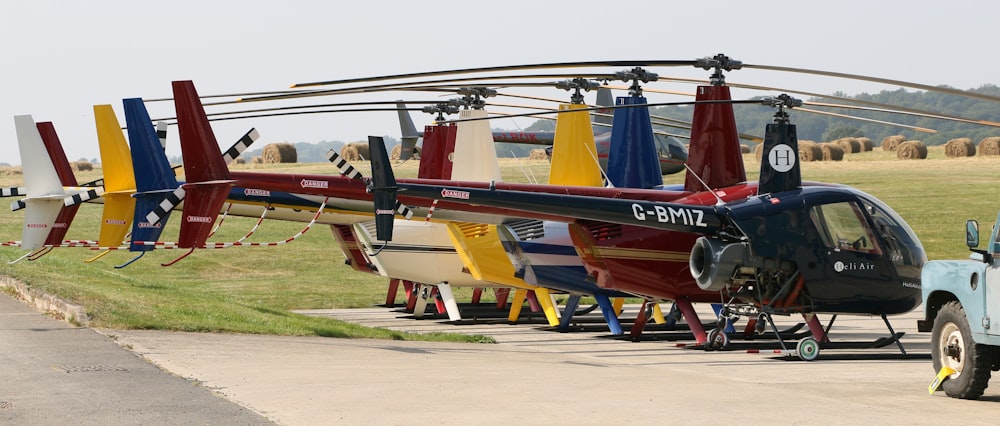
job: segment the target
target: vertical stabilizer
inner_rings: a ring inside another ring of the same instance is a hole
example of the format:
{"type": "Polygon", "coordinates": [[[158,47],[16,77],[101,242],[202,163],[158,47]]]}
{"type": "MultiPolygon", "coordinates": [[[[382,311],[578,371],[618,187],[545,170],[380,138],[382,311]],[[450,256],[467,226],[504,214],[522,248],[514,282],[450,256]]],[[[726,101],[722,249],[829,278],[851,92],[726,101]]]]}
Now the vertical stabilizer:
{"type": "Polygon", "coordinates": [[[45,147],[43,140],[31,115],[14,116],[27,197],[24,201],[25,207],[25,219],[22,231],[21,247],[30,250],[38,249],[44,244],[63,205],[62,199],[65,193],[57,172],[45,147]]]}
{"type": "Polygon", "coordinates": [[[186,181],[182,187],[185,192],[185,202],[178,244],[180,248],[197,248],[203,246],[226,199],[233,181],[229,180],[230,176],[218,144],[193,83],[189,81],[174,81],[173,85],[174,99],[186,181]]]}
{"type": "MultiPolygon", "coordinates": [[[[63,187],[75,187],[79,186],[54,127],[51,122],[38,122],[36,126],[63,187]]],[[[45,241],[44,245],[57,245],[62,243],[79,208],[79,204],[61,208],[45,241]]]]}
{"type": "MultiPolygon", "coordinates": [[[[451,180],[458,180],[483,182],[496,181],[502,181],[494,142],[488,120],[458,121],[451,180]]],[[[474,118],[485,118],[488,113],[484,110],[461,110],[459,120],[474,118]]]]}
{"type": "Polygon", "coordinates": [[[399,123],[401,131],[401,141],[400,160],[406,160],[412,158],[415,152],[416,144],[420,136],[417,132],[415,125],[404,103],[401,102],[396,104],[399,123]]]}
{"type": "Polygon", "coordinates": [[[643,105],[647,103],[645,97],[638,96],[618,97],[616,104],[620,107],[615,109],[608,158],[608,179],[614,187],[641,188],[651,188],[662,184],[662,177],[648,107],[621,107],[629,105],[643,105]]]}
{"type": "MultiPolygon", "coordinates": [[[[598,161],[593,130],[590,125],[590,114],[584,110],[575,112],[565,112],[558,115],[553,146],[549,178],[548,183],[554,185],[603,186],[603,180],[600,165],[598,161]]],[[[561,111],[587,108],[582,104],[563,104],[559,106],[561,111]]]]}
{"type": "Polygon", "coordinates": [[[376,238],[381,241],[391,241],[392,237],[396,200],[397,188],[395,179],[391,169],[390,161],[382,137],[369,136],[369,144],[371,151],[372,180],[374,201],[376,232],[376,238]]]}
{"type": "MultiPolygon", "coordinates": [[[[596,125],[592,127],[594,134],[606,132],[613,123],[613,110],[609,109],[597,109],[592,120],[596,125]]],[[[610,88],[605,87],[601,87],[597,90],[596,97],[596,106],[613,106],[615,101],[610,88]]]]}
{"type": "MultiPolygon", "coordinates": [[[[726,102],[717,103],[696,103],[693,114],[690,144],[687,164],[689,168],[686,175],[684,190],[690,191],[701,191],[706,190],[705,186],[691,175],[692,171],[712,189],[729,186],[745,181],[746,177],[732,105],[726,102]]],[[[714,85],[712,86],[698,86],[695,101],[731,101],[729,86],[714,85]]]]}
{"type": "Polygon", "coordinates": [[[98,243],[104,247],[116,247],[121,245],[130,228],[135,209],[135,200],[132,196],[136,190],[132,159],[118,119],[111,105],[94,105],[95,119],[104,175],[105,190],[104,197],[105,201],[98,243]]]}
{"type": "Polygon", "coordinates": [[[178,187],[177,181],[161,144],[166,137],[166,128],[158,125],[155,130],[142,100],[138,98],[123,99],[126,121],[133,165],[135,169],[136,188],[137,192],[135,196],[136,206],[135,214],[133,218],[131,251],[153,251],[153,246],[134,243],[138,241],[157,241],[162,233],[163,226],[168,218],[169,211],[156,224],[152,224],[145,218],[178,187]]]}
{"type": "Polygon", "coordinates": [[[425,127],[418,178],[451,180],[453,164],[452,159],[455,146],[457,127],[453,125],[431,125],[425,127]]]}
{"type": "Polygon", "coordinates": [[[229,174],[227,166],[222,157],[218,143],[192,81],[174,81],[173,85],[178,131],[181,143],[186,182],[200,182],[229,179],[229,174]]]}
{"type": "Polygon", "coordinates": [[[802,180],[798,152],[798,145],[795,125],[790,124],[786,121],[779,121],[766,125],[760,173],[760,180],[758,188],[758,194],[775,193],[791,190],[801,186],[802,180]]]}

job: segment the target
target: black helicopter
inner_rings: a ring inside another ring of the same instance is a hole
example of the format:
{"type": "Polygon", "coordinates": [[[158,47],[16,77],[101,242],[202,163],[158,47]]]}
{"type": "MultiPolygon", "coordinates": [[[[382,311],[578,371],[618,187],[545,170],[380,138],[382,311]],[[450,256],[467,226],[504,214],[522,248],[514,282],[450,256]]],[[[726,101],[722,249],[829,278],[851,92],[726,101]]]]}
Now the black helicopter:
{"type": "MultiPolygon", "coordinates": [[[[789,353],[770,316],[795,313],[869,314],[882,316],[892,336],[882,340],[882,345],[894,343],[906,354],[886,316],[908,312],[920,305],[920,268],[927,260],[926,253],[912,230],[900,216],[877,198],[845,185],[802,182],[795,125],[790,124],[786,109],[801,105],[800,101],[784,95],[763,101],[777,107],[773,123],[767,124],[759,182],[745,182],[725,188],[708,188],[692,196],[678,197],[676,193],[654,189],[623,193],[618,189],[588,190],[588,195],[576,195],[571,189],[557,195],[523,185],[514,191],[497,182],[487,185],[447,181],[430,184],[396,183],[383,145],[372,142],[372,184],[381,239],[391,240],[392,210],[397,195],[442,200],[466,205],[469,210],[501,208],[519,211],[521,216],[560,215],[570,222],[582,220],[660,229],[659,239],[680,233],[699,235],[689,257],[690,272],[700,291],[726,302],[720,318],[743,316],[760,319],[760,324],[770,324],[783,348],[789,353]]],[[[814,336],[800,340],[794,353],[806,360],[816,359],[821,346],[829,344],[825,329],[810,327],[814,336]]],[[[729,339],[718,328],[710,334],[710,346],[725,347],[729,339]]],[[[680,283],[661,283],[668,288],[680,283]]]]}

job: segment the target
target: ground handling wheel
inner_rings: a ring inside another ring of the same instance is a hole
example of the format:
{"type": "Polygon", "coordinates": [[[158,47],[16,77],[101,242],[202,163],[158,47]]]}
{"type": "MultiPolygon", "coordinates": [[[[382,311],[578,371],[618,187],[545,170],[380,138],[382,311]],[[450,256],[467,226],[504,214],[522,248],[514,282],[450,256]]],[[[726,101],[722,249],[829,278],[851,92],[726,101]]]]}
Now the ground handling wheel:
{"type": "Polygon", "coordinates": [[[799,358],[805,361],[812,361],[816,359],[820,352],[820,344],[812,337],[808,337],[799,341],[796,346],[796,352],[799,358]]]}
{"type": "Polygon", "coordinates": [[[730,340],[724,329],[718,328],[714,328],[707,334],[708,341],[706,345],[706,350],[723,350],[727,348],[730,340]]]}

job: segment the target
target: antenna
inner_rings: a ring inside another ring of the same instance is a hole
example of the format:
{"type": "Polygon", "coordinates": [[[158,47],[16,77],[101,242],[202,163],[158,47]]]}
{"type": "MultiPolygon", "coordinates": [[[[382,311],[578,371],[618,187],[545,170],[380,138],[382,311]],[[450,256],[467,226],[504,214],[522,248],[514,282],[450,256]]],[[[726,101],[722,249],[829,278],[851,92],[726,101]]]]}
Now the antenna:
{"type": "Polygon", "coordinates": [[[712,188],[710,188],[704,180],[702,180],[685,162],[684,166],[687,170],[697,181],[701,183],[704,188],[709,192],[717,199],[716,206],[724,205],[725,203],[712,188]]]}

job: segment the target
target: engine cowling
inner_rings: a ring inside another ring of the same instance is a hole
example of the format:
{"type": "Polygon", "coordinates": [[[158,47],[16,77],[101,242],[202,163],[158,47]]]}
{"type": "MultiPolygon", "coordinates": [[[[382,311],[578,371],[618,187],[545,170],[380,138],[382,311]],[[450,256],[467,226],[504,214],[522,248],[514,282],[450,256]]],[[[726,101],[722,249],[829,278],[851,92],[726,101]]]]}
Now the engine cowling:
{"type": "Polygon", "coordinates": [[[689,260],[689,268],[700,289],[708,291],[719,291],[727,287],[737,267],[747,264],[747,250],[745,245],[741,243],[724,243],[718,240],[705,237],[699,237],[693,246],[689,260]]]}

